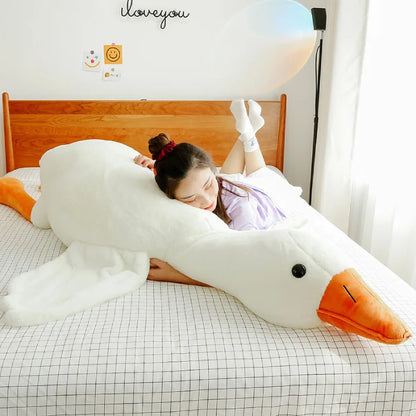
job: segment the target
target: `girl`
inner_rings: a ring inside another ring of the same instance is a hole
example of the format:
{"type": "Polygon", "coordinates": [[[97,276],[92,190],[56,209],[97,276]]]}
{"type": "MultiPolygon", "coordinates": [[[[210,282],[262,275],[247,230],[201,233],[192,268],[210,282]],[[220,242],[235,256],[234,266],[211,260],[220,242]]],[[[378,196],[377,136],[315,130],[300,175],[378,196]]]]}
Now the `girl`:
{"type": "MultiPolygon", "coordinates": [[[[149,140],[149,150],[152,155],[152,160],[140,154],[135,158],[135,163],[143,167],[154,169],[156,181],[159,187],[169,198],[178,200],[199,209],[203,209],[213,212],[231,228],[237,230],[267,229],[279,221],[285,218],[284,214],[277,208],[268,195],[259,189],[245,184],[232,182],[215,175],[216,168],[210,156],[203,149],[188,143],[181,143],[177,145],[163,133],[149,140]]],[[[236,128],[241,134],[221,168],[220,173],[225,174],[242,173],[246,168],[246,176],[265,167],[264,159],[255,136],[256,131],[263,126],[264,121],[260,114],[262,108],[255,102],[249,99],[249,115],[247,115],[243,99],[232,103],[231,110],[236,119],[236,128]]],[[[202,284],[191,279],[159,259],[152,258],[149,279],[194,284],[202,284]]]]}

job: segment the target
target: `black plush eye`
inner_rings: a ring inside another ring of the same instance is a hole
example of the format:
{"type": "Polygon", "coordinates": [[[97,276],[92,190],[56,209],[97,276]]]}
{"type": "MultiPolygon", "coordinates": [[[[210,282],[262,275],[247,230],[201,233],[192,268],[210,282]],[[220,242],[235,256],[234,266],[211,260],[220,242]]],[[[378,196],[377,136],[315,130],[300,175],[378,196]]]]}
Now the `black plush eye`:
{"type": "Polygon", "coordinates": [[[296,278],[302,278],[306,273],[306,267],[302,264],[297,264],[292,267],[292,275],[296,278]]]}

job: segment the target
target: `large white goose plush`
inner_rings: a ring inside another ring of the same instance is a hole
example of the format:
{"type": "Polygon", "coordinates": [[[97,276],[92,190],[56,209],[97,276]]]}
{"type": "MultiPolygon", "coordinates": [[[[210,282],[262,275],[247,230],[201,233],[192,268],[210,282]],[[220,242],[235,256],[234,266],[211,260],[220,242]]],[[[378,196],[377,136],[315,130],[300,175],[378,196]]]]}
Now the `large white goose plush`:
{"type": "Polygon", "coordinates": [[[58,237],[68,248],[61,256],[49,263],[15,278],[9,286],[9,294],[0,301],[5,314],[3,318],[11,325],[37,324],[64,317],[93,305],[134,290],[144,283],[149,269],[149,257],[160,258],[190,277],[231,294],[257,315],[276,325],[298,328],[311,328],[329,323],[343,329],[381,342],[395,344],[406,340],[410,335],[405,326],[367,286],[352,268],[351,261],[327,241],[301,227],[282,225],[266,231],[232,231],[214,214],[167,198],[158,188],[152,172],[135,164],[133,160],[137,152],[131,148],[116,142],[97,140],[86,140],[58,147],[45,153],[40,162],[42,195],[32,210],[31,221],[39,227],[51,227],[58,237]]]}

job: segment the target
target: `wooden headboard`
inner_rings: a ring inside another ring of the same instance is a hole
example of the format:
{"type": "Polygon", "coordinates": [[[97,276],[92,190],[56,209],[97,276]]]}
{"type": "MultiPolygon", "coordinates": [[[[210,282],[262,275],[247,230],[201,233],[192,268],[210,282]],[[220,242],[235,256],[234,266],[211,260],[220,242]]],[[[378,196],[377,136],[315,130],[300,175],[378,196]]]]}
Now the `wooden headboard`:
{"type": "MultiPolygon", "coordinates": [[[[130,146],[148,156],[147,144],[149,139],[162,132],[177,142],[190,142],[203,148],[209,152],[218,166],[222,164],[238,136],[235,126],[235,120],[229,109],[230,101],[132,101],[16,100],[10,100],[8,93],[3,93],[3,107],[5,136],[6,168],[7,172],[22,167],[34,167],[39,165],[39,160],[44,152],[59,145],[94,138],[118,141],[130,146]]],[[[279,101],[259,101],[266,124],[257,134],[266,163],[277,167],[283,171],[285,134],[286,104],[286,95],[282,95],[279,101]]]]}

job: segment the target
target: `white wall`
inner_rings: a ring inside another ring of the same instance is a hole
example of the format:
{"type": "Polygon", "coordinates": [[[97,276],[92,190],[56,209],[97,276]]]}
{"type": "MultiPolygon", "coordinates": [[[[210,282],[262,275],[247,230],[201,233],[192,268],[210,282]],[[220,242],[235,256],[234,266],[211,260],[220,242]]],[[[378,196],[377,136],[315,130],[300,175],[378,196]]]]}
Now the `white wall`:
{"type": "MultiPolygon", "coordinates": [[[[287,135],[285,161],[285,174],[293,184],[303,187],[305,199],[308,193],[313,121],[314,86],[313,55],[305,66],[293,79],[281,86],[270,83],[264,88],[259,88],[253,75],[262,73],[269,63],[268,58],[253,61],[247,59],[251,70],[244,69],[248,75],[246,81],[234,85],[222,75],[228,72],[217,59],[224,51],[220,33],[224,25],[245,7],[254,4],[256,0],[213,0],[206,2],[195,0],[159,0],[133,0],[134,8],[155,8],[169,10],[174,9],[190,12],[189,19],[167,19],[166,30],[159,27],[161,18],[129,19],[120,17],[120,7],[126,7],[126,0],[74,0],[63,2],[48,0],[21,0],[17,2],[6,0],[0,7],[0,25],[3,34],[9,34],[1,38],[2,62],[0,69],[0,90],[9,92],[11,99],[229,99],[237,97],[259,99],[278,99],[282,92],[288,95],[287,135]],[[81,71],[82,54],[84,50],[96,49],[113,42],[123,44],[123,60],[121,80],[112,82],[103,81],[100,73],[81,71]]],[[[329,0],[301,0],[301,4],[308,8],[329,6],[329,0]]],[[[4,147],[1,139],[0,158],[0,174],[4,173],[4,147]]],[[[270,68],[272,80],[275,68],[270,68]]]]}

